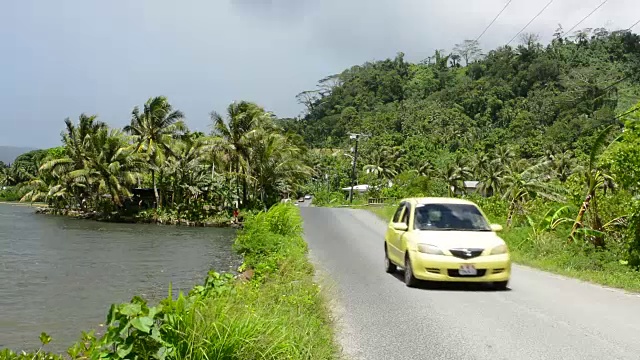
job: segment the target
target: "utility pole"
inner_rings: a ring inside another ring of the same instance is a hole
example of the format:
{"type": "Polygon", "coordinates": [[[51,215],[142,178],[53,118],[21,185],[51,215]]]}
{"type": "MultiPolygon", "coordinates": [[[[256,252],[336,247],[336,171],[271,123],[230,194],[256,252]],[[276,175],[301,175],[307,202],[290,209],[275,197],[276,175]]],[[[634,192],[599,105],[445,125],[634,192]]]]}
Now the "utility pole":
{"type": "Polygon", "coordinates": [[[351,188],[350,191],[350,204],[352,204],[353,200],[353,192],[356,179],[356,169],[358,150],[358,146],[360,137],[364,137],[368,135],[360,134],[350,134],[350,139],[354,140],[356,141],[353,161],[352,170],[351,188]]]}

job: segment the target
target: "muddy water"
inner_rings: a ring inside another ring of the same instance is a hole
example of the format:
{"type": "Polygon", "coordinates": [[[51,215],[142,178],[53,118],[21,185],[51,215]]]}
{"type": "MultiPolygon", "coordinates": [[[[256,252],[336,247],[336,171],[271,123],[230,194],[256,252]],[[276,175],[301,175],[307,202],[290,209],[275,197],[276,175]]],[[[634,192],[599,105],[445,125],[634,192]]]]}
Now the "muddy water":
{"type": "Polygon", "coordinates": [[[111,303],[127,301],[135,294],[141,295],[153,302],[165,296],[171,282],[175,293],[181,290],[187,291],[195,284],[201,282],[209,269],[225,271],[238,265],[239,259],[230,248],[236,233],[230,229],[177,227],[150,225],[105,223],[54,216],[34,214],[34,207],[0,204],[0,349],[6,347],[16,350],[36,349],[39,345],[38,335],[44,330],[55,339],[46,349],[63,352],[78,339],[81,330],[89,330],[104,322],[111,303]]]}

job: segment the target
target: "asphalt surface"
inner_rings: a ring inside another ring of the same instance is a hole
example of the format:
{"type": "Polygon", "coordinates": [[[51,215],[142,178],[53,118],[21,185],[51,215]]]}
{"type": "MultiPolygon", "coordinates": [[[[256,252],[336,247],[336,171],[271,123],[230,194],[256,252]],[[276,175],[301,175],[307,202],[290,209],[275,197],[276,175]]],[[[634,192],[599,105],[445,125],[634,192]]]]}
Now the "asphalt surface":
{"type": "Polygon", "coordinates": [[[386,224],[374,215],[363,210],[302,207],[301,212],[304,218],[305,236],[319,271],[328,275],[333,283],[330,292],[337,297],[334,312],[337,317],[339,336],[345,355],[351,359],[517,359],[577,359],[640,359],[640,296],[598,286],[520,266],[514,266],[509,291],[495,291],[489,286],[463,286],[449,285],[433,287],[407,288],[402,281],[402,270],[395,275],[385,274],[383,267],[383,241],[386,224]]]}

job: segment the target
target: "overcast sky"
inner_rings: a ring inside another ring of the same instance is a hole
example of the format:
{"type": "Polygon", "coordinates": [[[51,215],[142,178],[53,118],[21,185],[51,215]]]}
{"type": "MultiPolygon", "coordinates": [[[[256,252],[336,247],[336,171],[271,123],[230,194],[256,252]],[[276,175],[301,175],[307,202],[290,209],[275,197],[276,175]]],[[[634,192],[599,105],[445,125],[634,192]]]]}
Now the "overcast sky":
{"type": "MultiPolygon", "coordinates": [[[[209,132],[209,111],[223,112],[230,102],[240,99],[254,101],[281,116],[296,116],[302,110],[295,100],[296,93],[313,88],[319,79],[365,61],[384,59],[402,51],[410,61],[418,61],[432,54],[435,49],[451,50],[455,43],[478,36],[508,0],[184,0],[116,0],[102,1],[80,0],[5,0],[0,7],[0,145],[46,147],[58,145],[64,117],[76,118],[81,113],[98,114],[102,120],[116,127],[128,123],[131,109],[152,96],[167,95],[174,106],[185,112],[190,129],[209,132]]],[[[548,1],[544,0],[514,0],[480,41],[483,48],[489,50],[509,41],[548,1]]],[[[566,31],[597,6],[603,0],[555,0],[526,31],[538,33],[547,42],[560,22],[566,31]]],[[[640,0],[610,0],[579,27],[627,28],[640,18],[640,0]]]]}

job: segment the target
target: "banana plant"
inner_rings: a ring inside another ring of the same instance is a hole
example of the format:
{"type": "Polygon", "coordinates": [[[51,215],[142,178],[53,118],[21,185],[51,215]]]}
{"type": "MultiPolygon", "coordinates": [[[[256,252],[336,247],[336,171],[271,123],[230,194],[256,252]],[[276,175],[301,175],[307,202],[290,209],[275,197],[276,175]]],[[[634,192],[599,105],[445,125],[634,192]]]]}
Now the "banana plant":
{"type": "Polygon", "coordinates": [[[582,221],[585,215],[589,210],[590,216],[590,223],[589,225],[591,237],[595,245],[600,247],[604,246],[604,236],[601,236],[604,227],[598,211],[597,192],[598,189],[603,189],[613,183],[613,178],[602,169],[597,167],[597,161],[598,157],[605,145],[608,136],[613,128],[613,125],[609,125],[599,134],[591,148],[588,166],[583,173],[583,177],[585,181],[587,193],[574,222],[569,238],[570,242],[574,240],[576,232],[581,228],[586,228],[582,221]],[[592,230],[596,230],[595,234],[592,230]]]}

